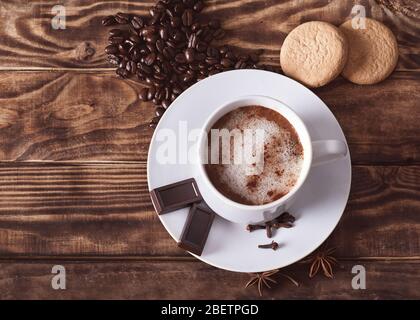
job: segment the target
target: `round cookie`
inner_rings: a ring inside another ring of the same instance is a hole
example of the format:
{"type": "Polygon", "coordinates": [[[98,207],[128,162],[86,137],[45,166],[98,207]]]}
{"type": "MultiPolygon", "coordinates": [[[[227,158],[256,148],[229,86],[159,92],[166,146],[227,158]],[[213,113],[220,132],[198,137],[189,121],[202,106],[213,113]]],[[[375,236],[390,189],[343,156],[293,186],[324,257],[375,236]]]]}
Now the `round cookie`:
{"type": "Polygon", "coordinates": [[[396,66],[398,59],[398,44],[391,30],[381,23],[372,19],[366,18],[365,23],[365,29],[353,29],[351,20],[344,22],[339,28],[345,35],[349,44],[349,53],[347,62],[342,73],[343,77],[356,84],[374,84],[383,80],[389,76],[396,66]]]}
{"type": "Polygon", "coordinates": [[[334,26],[328,23],[319,21],[313,21],[302,24],[291,31],[285,40],[281,48],[280,59],[281,67],[284,73],[310,87],[318,87],[326,84],[336,78],[342,71],[346,62],[348,49],[347,41],[343,34],[334,26]]]}

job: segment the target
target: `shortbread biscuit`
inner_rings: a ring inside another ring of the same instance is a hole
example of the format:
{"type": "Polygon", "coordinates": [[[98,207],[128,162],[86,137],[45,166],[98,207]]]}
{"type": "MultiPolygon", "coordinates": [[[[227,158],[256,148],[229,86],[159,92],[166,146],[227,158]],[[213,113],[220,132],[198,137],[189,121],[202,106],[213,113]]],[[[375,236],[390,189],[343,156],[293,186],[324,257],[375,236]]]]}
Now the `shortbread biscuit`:
{"type": "Polygon", "coordinates": [[[387,78],[393,72],[398,60],[398,47],[396,39],[391,30],[381,23],[372,19],[366,18],[365,23],[365,29],[353,29],[351,20],[346,21],[340,26],[340,30],[344,33],[348,41],[349,47],[349,54],[347,62],[342,73],[343,77],[356,84],[375,84],[387,78]]]}
{"type": "Polygon", "coordinates": [[[348,48],[346,39],[339,29],[329,23],[318,21],[313,21],[302,24],[291,31],[285,40],[281,49],[280,57],[280,61],[283,72],[287,75],[310,87],[318,87],[327,84],[338,76],[342,71],[347,59],[348,48]]]}

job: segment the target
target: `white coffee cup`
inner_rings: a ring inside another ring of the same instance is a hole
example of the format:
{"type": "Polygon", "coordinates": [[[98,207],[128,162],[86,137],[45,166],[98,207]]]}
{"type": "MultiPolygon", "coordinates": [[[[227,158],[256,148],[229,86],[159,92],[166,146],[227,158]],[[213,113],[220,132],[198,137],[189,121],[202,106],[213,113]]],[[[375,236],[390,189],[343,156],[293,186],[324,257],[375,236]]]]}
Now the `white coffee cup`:
{"type": "Polygon", "coordinates": [[[313,141],[304,123],[296,113],[283,103],[270,97],[253,95],[254,96],[247,96],[239,97],[220,106],[208,117],[198,141],[198,158],[196,180],[201,193],[204,199],[211,209],[224,218],[230,221],[244,224],[265,222],[273,219],[283,212],[289,209],[293,202],[296,198],[310,171],[313,167],[333,161],[345,157],[347,153],[347,146],[345,142],[337,140],[329,140],[313,141]],[[247,205],[236,202],[224,196],[221,192],[217,190],[208,177],[203,163],[206,163],[208,147],[207,140],[208,133],[217,120],[234,109],[251,105],[257,105],[272,109],[278,112],[290,122],[295,129],[298,135],[304,151],[304,156],[303,163],[299,177],[292,189],[284,196],[272,202],[262,205],[247,205]]]}

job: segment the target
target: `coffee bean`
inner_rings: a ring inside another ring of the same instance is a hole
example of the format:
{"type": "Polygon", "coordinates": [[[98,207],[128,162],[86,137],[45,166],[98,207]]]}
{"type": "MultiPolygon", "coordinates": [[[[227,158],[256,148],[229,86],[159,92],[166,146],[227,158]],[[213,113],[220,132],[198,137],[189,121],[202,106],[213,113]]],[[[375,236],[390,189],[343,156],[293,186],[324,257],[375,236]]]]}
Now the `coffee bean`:
{"type": "Polygon", "coordinates": [[[204,41],[208,43],[209,43],[213,40],[214,36],[213,38],[213,32],[209,31],[205,33],[203,37],[203,41],[204,41]]]}
{"type": "Polygon", "coordinates": [[[197,60],[199,62],[205,61],[206,57],[207,56],[203,53],[199,53],[195,55],[195,60],[197,60]]]}
{"type": "Polygon", "coordinates": [[[155,34],[151,35],[145,36],[145,38],[144,38],[146,42],[153,43],[153,44],[156,43],[157,39],[158,41],[158,36],[155,34]]]}
{"type": "Polygon", "coordinates": [[[194,8],[193,6],[194,11],[199,12],[201,12],[204,7],[204,3],[201,1],[197,1],[199,2],[195,3],[194,8]]]}
{"type": "Polygon", "coordinates": [[[175,49],[177,48],[177,44],[176,42],[172,40],[169,40],[165,43],[170,47],[175,49]]]}
{"type": "Polygon", "coordinates": [[[157,117],[161,117],[164,113],[166,108],[162,107],[158,107],[158,109],[157,107],[155,113],[157,117]]]}
{"type": "Polygon", "coordinates": [[[120,62],[120,61],[119,57],[118,57],[114,55],[108,55],[108,62],[114,65],[118,65],[120,62]]]}
{"type": "Polygon", "coordinates": [[[231,51],[229,51],[225,53],[225,58],[226,58],[230,60],[234,60],[236,59],[236,55],[231,51]]]}
{"type": "Polygon", "coordinates": [[[142,46],[138,49],[141,50],[138,52],[142,55],[144,55],[148,54],[149,50],[147,47],[148,46],[142,46]]]}
{"type": "MultiPolygon", "coordinates": [[[[154,73],[154,78],[161,81],[165,79],[166,79],[166,75],[164,74],[160,74],[156,73],[155,75],[154,73]]],[[[157,85],[161,83],[159,81],[159,83],[157,85]]]]}
{"type": "Polygon", "coordinates": [[[168,8],[167,7],[165,11],[166,13],[170,18],[174,17],[174,13],[172,9],[168,8]]]}
{"type": "Polygon", "coordinates": [[[185,54],[180,53],[175,56],[175,61],[178,63],[183,64],[187,62],[187,58],[186,58],[185,54]]]}
{"type": "Polygon", "coordinates": [[[160,119],[160,117],[155,117],[150,121],[149,125],[151,128],[155,128],[157,125],[160,119]]]}
{"type": "Polygon", "coordinates": [[[166,41],[168,38],[168,31],[167,29],[162,27],[159,31],[159,34],[162,40],[166,41]]]}
{"type": "Polygon", "coordinates": [[[149,19],[149,24],[152,25],[157,25],[159,22],[161,18],[161,16],[157,15],[158,16],[151,17],[150,21],[149,19]]]}
{"type": "Polygon", "coordinates": [[[173,58],[175,54],[175,51],[170,47],[166,47],[165,49],[164,47],[163,54],[164,56],[169,59],[173,58]]]}
{"type": "Polygon", "coordinates": [[[127,64],[130,64],[130,67],[131,73],[135,74],[137,71],[137,65],[134,61],[131,61],[127,64]]]}
{"type": "Polygon", "coordinates": [[[121,55],[126,56],[128,52],[127,48],[123,44],[119,44],[118,46],[119,52],[121,55]]]}
{"type": "Polygon", "coordinates": [[[162,71],[161,67],[157,64],[155,64],[153,65],[154,73],[157,74],[158,74],[162,72],[162,71]]]}
{"type": "Polygon", "coordinates": [[[144,101],[148,101],[148,88],[142,88],[140,91],[139,96],[140,100],[144,101]]]}
{"type": "Polygon", "coordinates": [[[174,66],[174,70],[177,74],[182,75],[186,72],[188,67],[184,64],[182,64],[174,66]]]}
{"type": "Polygon", "coordinates": [[[124,68],[118,68],[116,71],[116,73],[119,77],[124,79],[128,77],[128,73],[127,72],[124,68]]]}
{"type": "Polygon", "coordinates": [[[207,56],[214,58],[219,59],[220,55],[219,50],[213,47],[208,47],[207,50],[207,56]]]}
{"type": "Polygon", "coordinates": [[[217,58],[209,57],[208,56],[205,60],[206,63],[210,65],[214,65],[218,63],[219,62],[217,58]]]}
{"type": "Polygon", "coordinates": [[[153,86],[149,88],[147,92],[147,100],[149,101],[153,99],[155,95],[156,91],[156,87],[153,87],[153,86]]]}
{"type": "Polygon", "coordinates": [[[150,66],[155,62],[156,58],[156,54],[152,52],[153,53],[151,53],[147,56],[145,57],[144,62],[147,66],[150,66]]]}
{"type": "Polygon", "coordinates": [[[185,38],[185,36],[180,32],[178,31],[174,33],[173,37],[172,37],[174,41],[179,42],[184,40],[185,38]]]}
{"type": "Polygon", "coordinates": [[[117,21],[115,20],[115,16],[111,15],[109,16],[108,16],[104,18],[103,17],[102,24],[105,26],[109,26],[117,24],[117,21]]]}
{"type": "Polygon", "coordinates": [[[119,36],[111,36],[110,38],[109,36],[108,42],[111,44],[119,44],[123,43],[125,39],[123,38],[125,37],[119,36]]]}
{"type": "Polygon", "coordinates": [[[185,55],[186,61],[190,63],[194,61],[195,55],[195,50],[193,48],[189,48],[185,51],[185,55]]]}
{"type": "Polygon", "coordinates": [[[131,70],[132,64],[129,62],[128,61],[125,65],[127,72],[129,72],[130,73],[132,69],[131,70]]]}
{"type": "Polygon", "coordinates": [[[130,48],[133,47],[134,43],[133,41],[129,39],[125,39],[124,42],[125,45],[130,48]]]}
{"type": "Polygon", "coordinates": [[[219,40],[222,39],[225,35],[225,31],[223,29],[219,29],[217,30],[213,33],[214,40],[215,39],[219,40]]]}
{"type": "Polygon", "coordinates": [[[245,61],[241,60],[240,60],[235,64],[234,68],[237,69],[242,69],[246,68],[246,64],[245,61]]]}
{"type": "Polygon", "coordinates": [[[124,31],[120,29],[112,29],[109,31],[109,35],[110,37],[115,36],[122,36],[124,33],[124,31]]]}
{"type": "Polygon", "coordinates": [[[179,27],[181,23],[181,19],[178,17],[173,17],[172,19],[171,17],[170,24],[173,28],[175,28],[179,27]]]}
{"type": "Polygon", "coordinates": [[[193,7],[196,1],[197,0],[182,0],[182,1],[186,7],[190,8],[193,7]]]}
{"type": "Polygon", "coordinates": [[[157,57],[156,59],[157,61],[162,63],[163,62],[165,61],[165,57],[164,56],[162,53],[157,53],[157,57]]]}
{"type": "Polygon", "coordinates": [[[191,48],[195,48],[197,46],[198,42],[198,38],[196,34],[197,33],[192,33],[189,37],[188,43],[188,47],[191,48]]]}
{"type": "Polygon", "coordinates": [[[164,109],[170,108],[169,107],[171,103],[170,100],[164,99],[166,100],[163,100],[161,104],[164,109]]]}
{"type": "Polygon", "coordinates": [[[149,27],[146,27],[142,29],[141,30],[141,34],[143,37],[147,37],[150,36],[155,35],[156,31],[156,27],[152,26],[147,26],[149,27]]]}
{"type": "Polygon", "coordinates": [[[182,15],[182,22],[184,26],[188,27],[192,25],[193,21],[193,11],[191,9],[187,9],[182,15]]]}
{"type": "Polygon", "coordinates": [[[195,47],[198,52],[206,52],[207,48],[207,44],[205,42],[201,41],[199,41],[195,47]]]}
{"type": "Polygon", "coordinates": [[[233,61],[229,59],[225,58],[223,58],[220,62],[220,63],[223,67],[228,68],[232,67],[233,63],[233,61]]]}
{"type": "Polygon", "coordinates": [[[163,61],[161,65],[161,66],[163,73],[167,74],[168,76],[171,72],[171,67],[170,63],[166,62],[168,61],[163,61]]]}
{"type": "Polygon", "coordinates": [[[174,86],[173,89],[173,93],[177,95],[178,95],[182,92],[181,88],[177,87],[179,86],[174,86]]]}
{"type": "Polygon", "coordinates": [[[154,7],[149,10],[150,16],[154,17],[159,16],[160,18],[161,13],[160,9],[159,11],[158,8],[154,7]]]}
{"type": "Polygon", "coordinates": [[[183,4],[181,3],[177,3],[174,7],[174,11],[175,15],[182,15],[184,11],[185,8],[183,4]]]}
{"type": "Polygon", "coordinates": [[[109,45],[105,48],[105,52],[108,54],[115,54],[119,52],[118,47],[119,46],[113,45],[109,45]]]}
{"type": "Polygon", "coordinates": [[[148,88],[140,89],[139,98],[143,101],[151,101],[158,107],[156,116],[150,123],[155,126],[165,110],[177,96],[194,83],[214,74],[230,69],[256,68],[258,60],[258,54],[248,55],[235,55],[229,47],[225,46],[216,48],[211,45],[212,39],[220,39],[226,34],[218,20],[212,19],[208,24],[204,24],[197,20],[195,15],[203,9],[205,3],[201,0],[159,0],[149,11],[149,18],[142,17],[121,12],[114,16],[107,16],[102,20],[103,25],[127,24],[127,26],[110,30],[109,35],[109,44],[105,49],[108,61],[112,64],[118,66],[116,70],[117,75],[122,78],[128,78],[135,74],[138,81],[148,84],[148,88]]]}
{"type": "Polygon", "coordinates": [[[162,53],[164,48],[165,48],[165,45],[163,40],[161,39],[160,39],[156,41],[156,48],[158,52],[162,53]]]}
{"type": "Polygon", "coordinates": [[[196,22],[192,24],[190,28],[191,32],[195,33],[196,32],[200,29],[201,26],[200,23],[196,22]]]}
{"type": "Polygon", "coordinates": [[[140,63],[139,64],[138,62],[137,67],[139,70],[140,71],[145,74],[148,75],[152,74],[152,69],[148,66],[144,64],[140,63]]]}
{"type": "Polygon", "coordinates": [[[135,29],[137,30],[143,28],[144,24],[144,20],[140,17],[138,16],[134,16],[131,20],[131,24],[134,28],[135,29]]]}
{"type": "Polygon", "coordinates": [[[171,94],[171,91],[169,87],[167,85],[164,89],[165,94],[164,95],[164,99],[169,99],[171,94]]]}
{"type": "Polygon", "coordinates": [[[130,15],[125,13],[119,12],[115,17],[116,22],[119,24],[128,24],[130,20],[130,15]]]}
{"type": "Polygon", "coordinates": [[[141,42],[142,41],[140,37],[137,35],[132,34],[132,35],[129,36],[129,40],[133,42],[133,44],[136,44],[141,42]]]}

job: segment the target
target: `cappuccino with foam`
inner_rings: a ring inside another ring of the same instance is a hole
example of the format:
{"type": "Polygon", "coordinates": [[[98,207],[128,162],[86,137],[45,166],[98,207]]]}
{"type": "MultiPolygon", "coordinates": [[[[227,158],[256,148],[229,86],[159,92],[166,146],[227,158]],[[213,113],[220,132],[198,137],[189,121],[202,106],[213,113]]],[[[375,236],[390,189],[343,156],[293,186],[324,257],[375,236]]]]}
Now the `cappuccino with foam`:
{"type": "Polygon", "coordinates": [[[205,166],[206,173],[216,189],[229,199],[242,204],[251,205],[260,205],[272,202],[284,196],[291,190],[298,180],[302,168],[304,153],[303,148],[295,129],[286,118],[272,109],[260,106],[244,106],[231,111],[219,119],[212,127],[208,136],[208,162],[205,166]],[[213,132],[230,133],[224,145],[222,134],[217,135],[213,132]]]}

